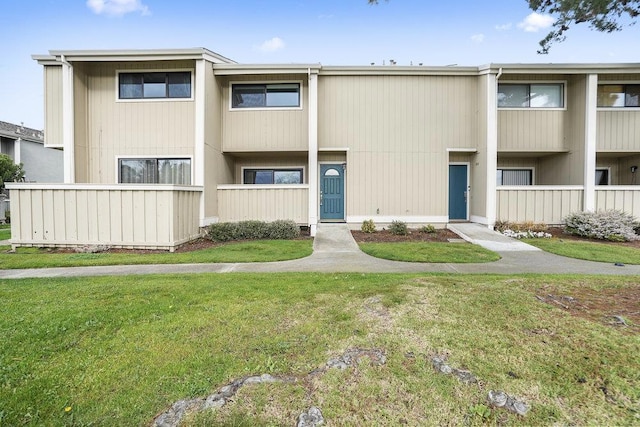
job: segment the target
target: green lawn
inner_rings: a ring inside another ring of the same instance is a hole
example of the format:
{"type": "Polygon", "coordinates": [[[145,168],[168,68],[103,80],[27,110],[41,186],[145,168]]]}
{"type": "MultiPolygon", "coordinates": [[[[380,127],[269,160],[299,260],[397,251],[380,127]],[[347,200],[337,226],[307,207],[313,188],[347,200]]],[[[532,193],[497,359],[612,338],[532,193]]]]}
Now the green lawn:
{"type": "Polygon", "coordinates": [[[501,259],[499,255],[480,246],[464,243],[419,242],[398,242],[396,243],[359,243],[360,249],[364,252],[374,257],[398,261],[433,263],[468,263],[491,262],[501,259]]]}
{"type": "Polygon", "coordinates": [[[637,248],[613,245],[604,243],[588,242],[582,242],[571,240],[566,240],[555,238],[549,239],[523,239],[524,242],[537,247],[547,252],[568,257],[586,260],[613,263],[636,264],[640,264],[640,252],[637,248]]]}
{"type": "Polygon", "coordinates": [[[5,251],[0,254],[0,265],[4,269],[38,268],[55,267],[141,264],[217,263],[254,262],[280,261],[300,258],[308,256],[312,253],[312,239],[305,240],[268,240],[228,243],[212,248],[188,252],[120,253],[51,253],[45,249],[31,248],[20,248],[14,253],[8,252],[9,247],[5,247],[5,251]]]}
{"type": "Polygon", "coordinates": [[[510,425],[637,425],[640,408],[639,335],[606,324],[598,315],[594,321],[572,316],[559,306],[540,302],[536,294],[576,295],[584,292],[618,294],[638,287],[637,278],[560,276],[396,275],[335,274],[209,275],[184,275],[41,279],[0,281],[0,425],[145,425],[180,398],[204,397],[233,380],[247,375],[264,373],[301,375],[296,383],[246,386],[222,409],[197,415],[185,425],[293,425],[297,416],[311,405],[319,406],[330,425],[478,425],[483,423],[510,425]],[[371,366],[364,358],[356,369],[334,370],[310,379],[305,375],[350,348],[380,348],[388,358],[383,366],[371,366]],[[503,390],[526,401],[532,408],[524,419],[502,410],[484,411],[488,390],[503,390]],[[435,354],[446,356],[450,366],[468,369],[482,381],[469,387],[451,376],[436,374],[428,359],[435,354]]]}
{"type": "Polygon", "coordinates": [[[0,241],[3,240],[7,240],[11,238],[11,234],[10,225],[0,225],[0,241]]]}

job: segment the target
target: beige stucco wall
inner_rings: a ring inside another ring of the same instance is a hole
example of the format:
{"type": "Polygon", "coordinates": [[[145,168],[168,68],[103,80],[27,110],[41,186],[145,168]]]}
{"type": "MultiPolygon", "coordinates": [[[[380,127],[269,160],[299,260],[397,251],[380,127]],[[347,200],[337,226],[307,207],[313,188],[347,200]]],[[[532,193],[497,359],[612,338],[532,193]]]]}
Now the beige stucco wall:
{"type": "Polygon", "coordinates": [[[318,139],[320,148],[347,148],[346,193],[346,217],[405,216],[448,216],[448,148],[475,148],[478,140],[478,83],[476,77],[455,76],[407,76],[321,75],[319,80],[318,139]]]}
{"type": "MultiPolygon", "coordinates": [[[[194,100],[149,100],[117,101],[116,70],[195,70],[194,61],[159,61],[157,62],[121,63],[89,63],[74,69],[76,75],[74,89],[81,94],[85,85],[86,108],[81,108],[76,101],[75,121],[81,122],[86,121],[86,138],[83,142],[83,131],[76,135],[76,163],[83,162],[87,165],[85,174],[81,164],[76,167],[83,181],[95,183],[117,183],[117,158],[129,156],[140,157],[147,156],[152,157],[159,156],[193,157],[194,153],[195,127],[194,100]]],[[[195,78],[192,82],[192,91],[195,90],[195,78]]],[[[78,94],[76,100],[82,95],[78,94]]]]}
{"type": "Polygon", "coordinates": [[[44,89],[45,111],[45,123],[44,136],[45,146],[58,147],[63,147],[62,116],[62,65],[46,65],[44,68],[44,89]]]}
{"type": "Polygon", "coordinates": [[[308,79],[306,75],[259,75],[218,77],[222,92],[222,110],[223,152],[284,151],[308,151],[308,79]],[[237,82],[250,82],[261,83],[271,81],[297,83],[301,83],[302,108],[290,109],[279,109],[275,108],[261,109],[239,109],[231,110],[230,105],[231,84],[237,82]]]}

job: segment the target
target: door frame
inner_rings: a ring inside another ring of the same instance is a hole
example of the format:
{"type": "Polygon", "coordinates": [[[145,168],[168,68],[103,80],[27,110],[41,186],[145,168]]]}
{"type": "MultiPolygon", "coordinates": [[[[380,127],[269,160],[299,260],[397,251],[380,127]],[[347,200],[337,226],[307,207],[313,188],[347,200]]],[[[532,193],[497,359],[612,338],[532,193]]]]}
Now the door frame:
{"type": "MultiPolygon", "coordinates": [[[[466,186],[467,190],[466,211],[466,219],[454,219],[454,221],[470,221],[470,197],[471,193],[470,184],[470,162],[457,162],[449,162],[447,169],[447,207],[449,204],[450,196],[449,192],[450,176],[449,166],[466,166],[466,171],[467,179],[466,186]]],[[[448,215],[449,221],[451,221],[449,209],[448,207],[447,217],[448,215]]]]}
{"type": "Polygon", "coordinates": [[[318,222],[346,222],[347,216],[347,164],[346,160],[344,161],[318,161],[318,189],[316,194],[318,210],[317,214],[318,222]],[[322,189],[322,171],[321,165],[338,165],[342,166],[343,170],[343,219],[326,220],[321,218],[320,193],[322,189]]]}

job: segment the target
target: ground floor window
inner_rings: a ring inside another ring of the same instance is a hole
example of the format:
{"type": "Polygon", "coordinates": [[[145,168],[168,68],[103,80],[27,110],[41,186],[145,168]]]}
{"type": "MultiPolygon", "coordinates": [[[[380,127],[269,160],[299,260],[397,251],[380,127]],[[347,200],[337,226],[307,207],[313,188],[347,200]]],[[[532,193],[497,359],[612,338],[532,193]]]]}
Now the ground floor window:
{"type": "Polygon", "coordinates": [[[134,159],[119,159],[119,183],[144,184],[152,183],[155,184],[166,184],[191,185],[191,160],[182,158],[136,158],[134,159]]]}
{"type": "Polygon", "coordinates": [[[497,185],[533,185],[533,169],[497,169],[497,185]]]}
{"type": "Polygon", "coordinates": [[[605,168],[598,168],[597,170],[596,168],[595,179],[595,185],[609,185],[609,169],[605,168]]]}
{"type": "Polygon", "coordinates": [[[295,169],[244,169],[243,180],[244,184],[303,184],[303,169],[295,169]]]}

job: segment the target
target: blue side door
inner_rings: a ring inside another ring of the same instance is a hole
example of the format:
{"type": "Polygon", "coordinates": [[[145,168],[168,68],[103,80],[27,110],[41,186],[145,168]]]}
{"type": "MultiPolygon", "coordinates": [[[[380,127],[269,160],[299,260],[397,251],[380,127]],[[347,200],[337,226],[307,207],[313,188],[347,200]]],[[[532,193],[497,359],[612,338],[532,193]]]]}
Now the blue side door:
{"type": "Polygon", "coordinates": [[[467,220],[468,187],[468,169],[467,165],[449,165],[449,220],[467,220]]]}
{"type": "Polygon", "coordinates": [[[345,220],[344,209],[344,169],[342,164],[322,164],[320,167],[320,179],[321,183],[320,188],[320,220],[345,220]]]}

